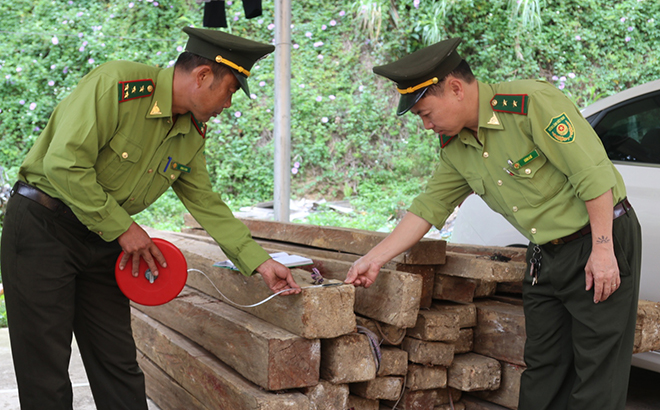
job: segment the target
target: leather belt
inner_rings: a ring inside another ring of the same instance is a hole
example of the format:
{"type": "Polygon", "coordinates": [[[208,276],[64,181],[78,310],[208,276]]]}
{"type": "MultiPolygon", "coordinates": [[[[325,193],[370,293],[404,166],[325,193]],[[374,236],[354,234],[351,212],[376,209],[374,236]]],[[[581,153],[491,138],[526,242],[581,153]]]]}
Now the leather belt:
{"type": "Polygon", "coordinates": [[[77,219],[69,207],[64,204],[60,199],[53,198],[42,191],[22,181],[17,181],[11,192],[11,196],[18,194],[40,204],[52,211],[60,213],[77,219]]]}
{"type": "MultiPolygon", "coordinates": [[[[551,244],[556,245],[564,244],[580,238],[585,236],[591,233],[591,225],[588,225],[576,232],[567,236],[550,241],[551,244]]],[[[613,219],[616,219],[621,216],[625,214],[633,208],[627,198],[624,198],[623,200],[614,206],[613,213],[613,219]]]]}

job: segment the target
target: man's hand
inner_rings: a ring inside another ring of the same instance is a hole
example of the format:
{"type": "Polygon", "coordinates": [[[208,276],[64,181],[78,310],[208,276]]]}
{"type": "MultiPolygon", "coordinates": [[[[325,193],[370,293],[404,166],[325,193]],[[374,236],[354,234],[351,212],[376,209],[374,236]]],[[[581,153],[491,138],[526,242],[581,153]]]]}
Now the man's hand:
{"type": "Polygon", "coordinates": [[[289,269],[273,259],[268,259],[259,266],[256,270],[262,277],[273,293],[276,293],[285,289],[290,288],[291,290],[282,293],[281,295],[288,295],[297,294],[302,291],[293,278],[289,269]]]}
{"type": "Polygon", "coordinates": [[[119,236],[118,241],[124,252],[124,254],[119,265],[120,271],[125,268],[129,260],[132,260],[132,276],[137,277],[139,273],[139,268],[140,258],[144,259],[153,275],[157,277],[159,273],[156,260],[161,267],[166,268],[167,264],[165,259],[161,252],[148,235],[141,227],[134,222],[125,233],[119,236]]]}
{"type": "Polygon", "coordinates": [[[594,248],[585,267],[586,283],[586,290],[589,291],[593,286],[594,292],[594,303],[604,301],[616,291],[621,283],[618,266],[618,263],[613,251],[609,251],[602,248],[594,248]]]}
{"type": "Polygon", "coordinates": [[[368,261],[365,256],[355,262],[350,268],[344,283],[348,284],[352,284],[355,286],[362,286],[366,288],[370,287],[375,281],[380,271],[381,266],[376,263],[368,261]]]}

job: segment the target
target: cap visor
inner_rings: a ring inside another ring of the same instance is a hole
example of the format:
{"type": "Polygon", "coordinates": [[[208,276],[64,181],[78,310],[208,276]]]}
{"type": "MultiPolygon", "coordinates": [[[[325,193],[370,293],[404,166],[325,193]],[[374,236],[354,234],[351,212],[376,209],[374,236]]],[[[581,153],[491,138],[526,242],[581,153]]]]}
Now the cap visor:
{"type": "Polygon", "coordinates": [[[410,110],[422,97],[425,93],[429,87],[426,87],[422,89],[408,94],[402,94],[400,98],[399,103],[397,110],[397,115],[400,116],[404,114],[410,110]]]}
{"type": "Polygon", "coordinates": [[[250,93],[248,85],[247,78],[244,76],[236,72],[235,70],[231,70],[234,75],[238,81],[240,85],[240,86],[248,97],[250,97],[250,93]]]}

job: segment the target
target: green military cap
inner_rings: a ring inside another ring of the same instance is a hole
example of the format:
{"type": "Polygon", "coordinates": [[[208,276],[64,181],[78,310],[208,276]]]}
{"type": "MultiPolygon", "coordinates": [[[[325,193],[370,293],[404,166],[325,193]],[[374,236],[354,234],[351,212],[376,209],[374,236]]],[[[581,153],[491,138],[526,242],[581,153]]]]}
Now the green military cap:
{"type": "Polygon", "coordinates": [[[188,34],[189,38],[186,47],[186,51],[190,52],[216,62],[230,67],[239,82],[241,87],[248,96],[250,95],[247,79],[250,75],[250,71],[252,67],[257,61],[276,49],[273,45],[261,43],[236,36],[220,31],[187,27],[182,30],[188,34]]]}
{"type": "Polygon", "coordinates": [[[397,83],[397,89],[401,95],[396,115],[403,115],[413,107],[425,93],[428,87],[442,80],[462,62],[462,57],[457,53],[456,48],[462,40],[458,38],[451,38],[437,43],[417,51],[389,64],[372,68],[374,73],[385,77],[397,83]]]}

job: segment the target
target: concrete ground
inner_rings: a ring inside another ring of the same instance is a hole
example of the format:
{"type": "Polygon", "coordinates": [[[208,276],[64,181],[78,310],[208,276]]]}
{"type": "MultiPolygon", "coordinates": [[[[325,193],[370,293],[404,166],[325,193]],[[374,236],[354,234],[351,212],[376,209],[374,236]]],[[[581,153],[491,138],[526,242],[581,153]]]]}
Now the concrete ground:
{"type": "MultiPolygon", "coordinates": [[[[643,369],[632,367],[628,401],[625,410],[660,410],[660,374],[643,369]]],[[[19,402],[10,350],[8,329],[3,327],[0,331],[0,410],[19,410],[19,402]]],[[[70,368],[70,374],[74,395],[74,410],[94,410],[95,407],[79,353],[75,343],[70,368]]],[[[149,410],[159,410],[159,408],[149,399],[149,410]]]]}

